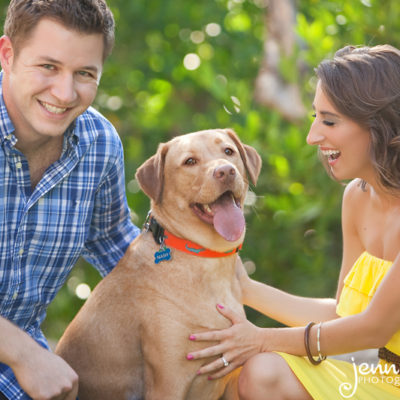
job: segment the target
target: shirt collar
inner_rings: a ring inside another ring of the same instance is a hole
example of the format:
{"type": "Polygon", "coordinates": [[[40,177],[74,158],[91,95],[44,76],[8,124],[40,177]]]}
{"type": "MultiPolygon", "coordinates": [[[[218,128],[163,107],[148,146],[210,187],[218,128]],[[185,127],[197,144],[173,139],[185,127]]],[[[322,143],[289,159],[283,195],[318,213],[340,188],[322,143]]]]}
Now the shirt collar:
{"type": "Polygon", "coordinates": [[[0,142],[2,143],[6,140],[12,140],[16,141],[16,140],[13,134],[15,130],[14,126],[10,118],[4,101],[3,94],[2,86],[3,74],[3,70],[0,73],[0,142]]]}

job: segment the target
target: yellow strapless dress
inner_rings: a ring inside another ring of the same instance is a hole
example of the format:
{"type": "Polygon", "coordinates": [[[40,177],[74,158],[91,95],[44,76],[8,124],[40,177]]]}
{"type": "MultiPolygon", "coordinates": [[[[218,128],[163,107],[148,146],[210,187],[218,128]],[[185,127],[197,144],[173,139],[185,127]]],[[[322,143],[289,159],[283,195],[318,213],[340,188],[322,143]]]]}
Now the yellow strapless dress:
{"type": "MultiPolygon", "coordinates": [[[[366,364],[358,366],[352,363],[329,358],[317,366],[312,365],[306,357],[299,357],[284,353],[279,353],[286,361],[299,380],[314,399],[319,400],[339,400],[343,399],[362,400],[383,400],[400,399],[400,374],[395,373],[393,365],[381,360],[375,368],[371,365],[366,364]]],[[[342,317],[351,315],[361,312],[367,307],[383,278],[392,265],[392,262],[380,259],[364,252],[357,260],[344,280],[344,286],[337,307],[337,313],[342,317]]],[[[390,340],[385,347],[391,351],[400,355],[400,330],[390,340]]]]}

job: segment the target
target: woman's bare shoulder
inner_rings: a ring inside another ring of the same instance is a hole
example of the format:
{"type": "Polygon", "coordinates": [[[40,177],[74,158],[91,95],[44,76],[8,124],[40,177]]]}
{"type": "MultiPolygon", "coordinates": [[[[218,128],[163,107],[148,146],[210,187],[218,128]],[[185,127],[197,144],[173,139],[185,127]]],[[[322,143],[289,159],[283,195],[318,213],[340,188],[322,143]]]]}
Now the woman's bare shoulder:
{"type": "Polygon", "coordinates": [[[344,203],[352,203],[356,202],[358,204],[359,202],[363,203],[369,199],[370,195],[370,190],[367,184],[363,184],[363,182],[361,179],[357,178],[348,183],[344,191],[343,199],[344,203]]]}

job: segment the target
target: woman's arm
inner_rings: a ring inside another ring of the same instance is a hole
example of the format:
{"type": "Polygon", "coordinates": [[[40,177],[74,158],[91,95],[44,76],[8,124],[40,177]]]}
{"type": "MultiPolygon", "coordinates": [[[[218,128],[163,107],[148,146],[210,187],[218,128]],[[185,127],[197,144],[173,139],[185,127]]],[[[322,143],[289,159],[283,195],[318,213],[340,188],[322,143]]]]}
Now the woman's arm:
{"type": "Polygon", "coordinates": [[[336,309],[336,304],[339,299],[343,284],[343,280],[358,257],[364,250],[356,227],[360,217],[359,215],[362,210],[360,207],[360,196],[366,195],[360,189],[358,180],[353,180],[345,189],[343,198],[342,211],[343,255],[336,300],[330,299],[307,298],[290,294],[257,281],[251,279],[243,272],[243,267],[239,263],[237,267],[242,289],[242,297],[244,304],[288,326],[304,326],[310,321],[325,321],[337,318],[336,309]]]}
{"type": "MultiPolygon", "coordinates": [[[[400,305],[400,244],[398,254],[390,270],[384,278],[366,309],[359,314],[324,322],[321,333],[321,346],[322,352],[328,355],[345,353],[365,349],[383,347],[400,328],[400,313],[398,312],[400,305]]],[[[339,301],[345,277],[361,253],[366,250],[362,238],[363,222],[368,215],[372,194],[370,190],[364,191],[360,188],[360,180],[354,180],[345,188],[342,207],[343,257],[337,293],[337,301],[339,301]]],[[[290,330],[280,330],[278,336],[273,332],[265,332],[262,347],[263,351],[278,350],[304,356],[304,346],[301,338],[295,338],[295,332],[290,330]]],[[[316,334],[317,328],[313,327],[311,331],[310,343],[313,354],[316,354],[316,334]]],[[[309,319],[305,321],[304,325],[311,321],[324,321],[320,315],[311,315],[309,319]]],[[[299,307],[298,313],[307,313],[299,307]]],[[[283,304],[278,304],[277,308],[281,309],[283,304]]],[[[305,333],[302,328],[298,334],[305,333]]],[[[307,301],[298,304],[307,305],[307,301]]]]}
{"type": "Polygon", "coordinates": [[[337,318],[336,309],[336,303],[335,299],[309,298],[293,295],[257,281],[249,279],[242,286],[243,300],[244,304],[288,326],[303,326],[312,320],[320,321],[324,321],[337,318]]]}
{"type": "MultiPolygon", "coordinates": [[[[360,350],[385,346],[390,339],[400,328],[400,315],[398,311],[400,306],[400,252],[393,265],[379,286],[373,298],[365,310],[361,313],[329,321],[323,323],[321,331],[321,349],[323,354],[330,355],[346,353],[360,350]]],[[[282,351],[297,355],[305,355],[303,340],[304,328],[278,328],[274,330],[264,329],[260,336],[262,351],[282,351]]],[[[315,325],[311,330],[310,342],[312,353],[317,356],[316,341],[317,328],[315,325]]]]}

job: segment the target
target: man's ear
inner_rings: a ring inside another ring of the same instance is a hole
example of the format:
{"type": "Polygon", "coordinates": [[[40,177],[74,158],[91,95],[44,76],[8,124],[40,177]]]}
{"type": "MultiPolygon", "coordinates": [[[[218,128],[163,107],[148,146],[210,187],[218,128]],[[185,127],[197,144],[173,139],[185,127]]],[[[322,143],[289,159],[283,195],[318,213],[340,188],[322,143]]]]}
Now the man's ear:
{"type": "Polygon", "coordinates": [[[135,176],[143,192],[157,204],[161,203],[164,181],[164,171],[165,159],[168,149],[168,145],[163,143],[158,146],[157,153],[144,162],[137,170],[135,176]]]}
{"type": "Polygon", "coordinates": [[[12,66],[14,59],[14,55],[15,55],[13,46],[12,45],[10,38],[4,35],[0,37],[0,63],[2,68],[6,73],[9,72],[12,66]]]}

